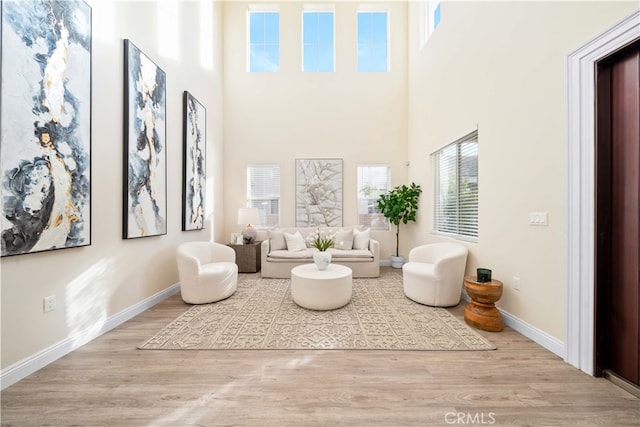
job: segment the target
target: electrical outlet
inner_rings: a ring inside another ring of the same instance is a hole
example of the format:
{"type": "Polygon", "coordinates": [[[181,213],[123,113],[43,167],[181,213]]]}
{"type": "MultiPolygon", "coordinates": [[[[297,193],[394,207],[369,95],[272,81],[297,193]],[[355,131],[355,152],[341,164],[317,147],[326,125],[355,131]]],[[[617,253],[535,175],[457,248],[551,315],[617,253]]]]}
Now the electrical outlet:
{"type": "Polygon", "coordinates": [[[513,286],[514,290],[519,291],[520,291],[521,287],[521,279],[518,277],[514,276],[513,279],[513,286]]]}
{"type": "Polygon", "coordinates": [[[43,309],[44,313],[50,312],[56,309],[56,296],[54,295],[50,295],[52,296],[48,296],[43,299],[43,309]]]}

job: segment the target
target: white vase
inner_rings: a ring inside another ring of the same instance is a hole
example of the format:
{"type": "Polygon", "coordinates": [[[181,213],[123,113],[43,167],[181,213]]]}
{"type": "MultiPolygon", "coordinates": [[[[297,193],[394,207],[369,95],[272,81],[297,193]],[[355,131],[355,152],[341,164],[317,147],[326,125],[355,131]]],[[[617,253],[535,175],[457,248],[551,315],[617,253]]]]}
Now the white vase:
{"type": "Polygon", "coordinates": [[[391,264],[392,268],[402,268],[402,267],[404,263],[404,258],[401,256],[391,256],[391,264]]]}
{"type": "Polygon", "coordinates": [[[313,258],[314,262],[318,269],[322,271],[327,269],[331,262],[331,253],[329,252],[323,251],[313,252],[313,258]]]}

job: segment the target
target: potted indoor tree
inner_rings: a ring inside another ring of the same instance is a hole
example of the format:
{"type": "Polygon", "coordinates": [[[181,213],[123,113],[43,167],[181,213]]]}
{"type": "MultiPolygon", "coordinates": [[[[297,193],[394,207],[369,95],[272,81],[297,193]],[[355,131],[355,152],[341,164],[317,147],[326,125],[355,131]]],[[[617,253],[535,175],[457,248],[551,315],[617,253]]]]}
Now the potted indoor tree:
{"type": "Polygon", "coordinates": [[[421,186],[411,182],[410,186],[402,185],[394,188],[386,194],[382,194],[377,201],[377,206],[381,213],[388,219],[390,223],[396,225],[396,247],[395,256],[391,257],[392,267],[397,268],[401,268],[404,261],[403,257],[399,255],[399,231],[401,222],[406,224],[410,221],[416,221],[416,215],[419,197],[422,191],[421,186]]]}

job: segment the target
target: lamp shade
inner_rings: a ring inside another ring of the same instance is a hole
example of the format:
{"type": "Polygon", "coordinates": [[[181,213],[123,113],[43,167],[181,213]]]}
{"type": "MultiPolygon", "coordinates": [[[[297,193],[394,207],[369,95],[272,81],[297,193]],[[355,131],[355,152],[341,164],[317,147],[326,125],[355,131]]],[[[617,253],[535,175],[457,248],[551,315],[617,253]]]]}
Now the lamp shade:
{"type": "Polygon", "coordinates": [[[248,224],[255,224],[259,222],[259,214],[257,208],[239,208],[238,213],[237,223],[241,225],[248,224]]]}

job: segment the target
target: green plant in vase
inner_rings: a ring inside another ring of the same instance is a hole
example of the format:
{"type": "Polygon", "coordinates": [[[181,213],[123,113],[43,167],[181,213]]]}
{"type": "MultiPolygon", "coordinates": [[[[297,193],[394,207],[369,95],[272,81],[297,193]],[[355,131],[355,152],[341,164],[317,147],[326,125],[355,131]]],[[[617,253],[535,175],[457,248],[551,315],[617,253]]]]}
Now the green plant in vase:
{"type": "Polygon", "coordinates": [[[416,221],[419,197],[422,192],[421,186],[411,182],[409,186],[405,185],[397,186],[387,193],[380,195],[377,201],[377,206],[384,217],[388,219],[390,223],[396,225],[396,246],[395,257],[392,256],[392,267],[397,268],[402,267],[403,259],[399,254],[399,237],[400,223],[406,224],[410,221],[416,221]]]}
{"type": "Polygon", "coordinates": [[[322,230],[316,230],[308,236],[307,240],[312,247],[313,247],[319,250],[313,253],[314,262],[319,270],[326,270],[331,262],[331,253],[326,251],[334,245],[335,233],[326,233],[322,230]]]}

